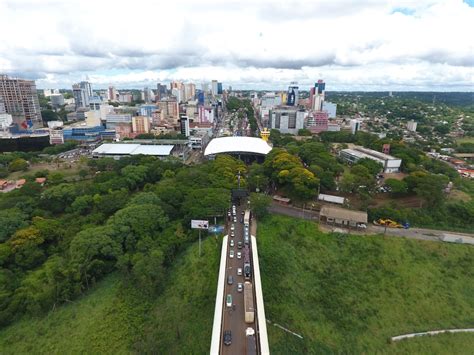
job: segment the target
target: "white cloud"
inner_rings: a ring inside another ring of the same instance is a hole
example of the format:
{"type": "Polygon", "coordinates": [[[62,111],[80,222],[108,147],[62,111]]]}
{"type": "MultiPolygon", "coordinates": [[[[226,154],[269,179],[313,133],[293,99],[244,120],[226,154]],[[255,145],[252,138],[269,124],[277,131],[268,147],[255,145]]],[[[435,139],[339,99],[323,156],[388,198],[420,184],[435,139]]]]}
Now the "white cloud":
{"type": "Polygon", "coordinates": [[[460,0],[379,1],[373,0],[301,1],[297,2],[253,1],[226,2],[220,1],[182,1],[164,2],[148,0],[122,1],[60,0],[0,0],[0,71],[39,79],[38,87],[67,87],[74,81],[86,75],[98,86],[117,85],[127,86],[177,79],[196,81],[220,80],[233,86],[261,88],[283,87],[295,80],[308,85],[323,75],[329,88],[362,89],[413,87],[420,89],[473,90],[474,45],[471,37],[474,9],[460,0]]]}

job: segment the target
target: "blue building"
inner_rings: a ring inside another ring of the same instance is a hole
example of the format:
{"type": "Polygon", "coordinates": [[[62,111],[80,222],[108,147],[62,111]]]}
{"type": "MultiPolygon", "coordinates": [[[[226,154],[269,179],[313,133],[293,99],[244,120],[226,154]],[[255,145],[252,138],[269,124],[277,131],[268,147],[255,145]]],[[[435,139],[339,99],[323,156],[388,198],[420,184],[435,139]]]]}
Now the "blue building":
{"type": "Polygon", "coordinates": [[[221,94],[223,93],[222,84],[221,82],[218,82],[217,87],[217,94],[221,94]]]}
{"type": "Polygon", "coordinates": [[[63,128],[64,137],[64,141],[86,141],[107,140],[111,140],[115,139],[115,130],[108,130],[104,127],[99,125],[99,126],[67,127],[63,128]]]}

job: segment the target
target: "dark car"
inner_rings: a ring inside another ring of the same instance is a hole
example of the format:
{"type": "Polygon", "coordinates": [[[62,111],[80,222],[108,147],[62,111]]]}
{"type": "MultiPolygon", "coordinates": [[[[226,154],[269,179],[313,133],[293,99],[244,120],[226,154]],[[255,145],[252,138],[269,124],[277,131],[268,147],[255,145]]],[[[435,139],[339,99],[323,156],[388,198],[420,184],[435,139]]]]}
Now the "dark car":
{"type": "Polygon", "coordinates": [[[233,276],[229,275],[227,279],[227,283],[230,285],[234,284],[233,283],[233,276]]]}
{"type": "Polygon", "coordinates": [[[242,243],[240,240],[238,243],[238,249],[242,249],[242,243]]]}
{"type": "Polygon", "coordinates": [[[227,346],[231,345],[232,341],[232,337],[231,332],[230,330],[226,330],[225,332],[224,330],[224,334],[223,336],[224,340],[224,344],[227,346]]]}

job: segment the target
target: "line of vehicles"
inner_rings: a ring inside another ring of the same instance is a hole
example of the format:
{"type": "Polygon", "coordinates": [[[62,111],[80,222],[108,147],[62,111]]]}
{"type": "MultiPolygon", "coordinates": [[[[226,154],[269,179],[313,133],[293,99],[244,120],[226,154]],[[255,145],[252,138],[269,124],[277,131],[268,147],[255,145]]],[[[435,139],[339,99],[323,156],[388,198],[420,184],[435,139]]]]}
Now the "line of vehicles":
{"type": "MultiPolygon", "coordinates": [[[[235,205],[232,205],[231,211],[228,212],[228,220],[231,222],[229,244],[230,248],[229,253],[229,258],[243,259],[243,267],[237,267],[237,276],[243,276],[245,281],[237,283],[237,292],[243,292],[244,308],[244,322],[250,325],[255,322],[255,313],[253,287],[251,280],[252,274],[250,244],[250,227],[251,215],[249,210],[242,212],[240,218],[240,222],[243,223],[243,241],[234,242],[235,232],[236,232],[235,223],[237,223],[237,209],[235,205]],[[232,248],[237,244],[237,252],[232,248]]],[[[246,344],[247,354],[256,354],[257,350],[255,331],[252,327],[247,327],[246,332],[246,344]]],[[[223,332],[223,339],[224,345],[229,346],[232,344],[232,333],[230,329],[223,332]]],[[[226,297],[226,307],[230,309],[236,309],[232,298],[232,294],[228,293],[226,297]]],[[[228,274],[227,279],[227,285],[234,285],[234,276],[228,274]]]]}

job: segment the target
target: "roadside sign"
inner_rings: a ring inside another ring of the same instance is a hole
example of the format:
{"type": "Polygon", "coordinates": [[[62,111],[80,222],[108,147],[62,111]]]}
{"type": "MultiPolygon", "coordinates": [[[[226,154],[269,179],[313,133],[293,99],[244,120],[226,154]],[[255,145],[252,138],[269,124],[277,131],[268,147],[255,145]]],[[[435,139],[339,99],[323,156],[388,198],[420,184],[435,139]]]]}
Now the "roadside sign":
{"type": "Polygon", "coordinates": [[[222,225],[213,225],[209,226],[209,232],[214,233],[222,233],[224,230],[224,226],[222,225]]]}
{"type": "Polygon", "coordinates": [[[206,231],[209,227],[209,221],[207,220],[191,220],[191,228],[196,229],[206,229],[206,231]]]}

